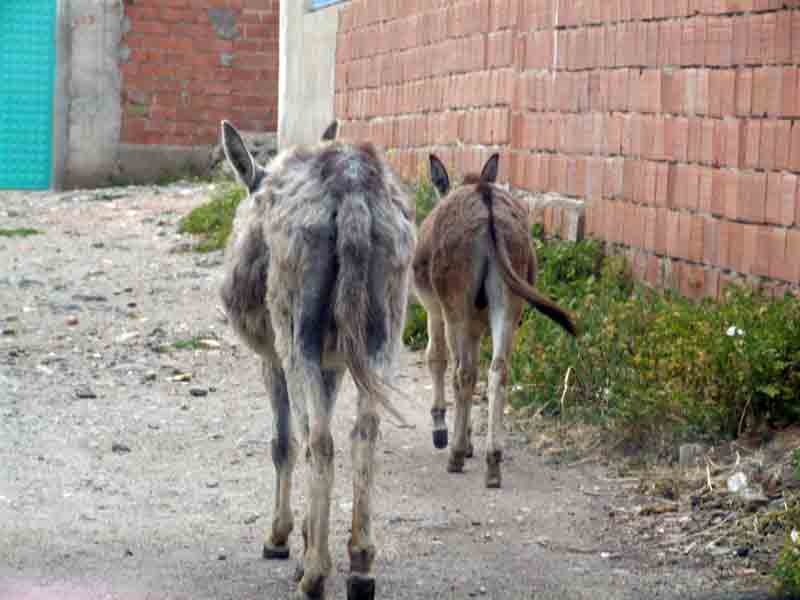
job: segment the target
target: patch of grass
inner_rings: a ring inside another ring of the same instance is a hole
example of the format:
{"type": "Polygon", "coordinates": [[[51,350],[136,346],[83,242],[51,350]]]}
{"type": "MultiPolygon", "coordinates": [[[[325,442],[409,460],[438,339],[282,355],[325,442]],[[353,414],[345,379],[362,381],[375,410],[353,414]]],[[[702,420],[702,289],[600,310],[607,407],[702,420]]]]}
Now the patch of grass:
{"type": "Polygon", "coordinates": [[[427,323],[426,312],[423,306],[418,303],[414,302],[409,304],[406,323],[403,335],[403,341],[406,346],[413,350],[419,350],[424,349],[427,345],[428,340],[427,331],[427,323]]]}
{"type": "Polygon", "coordinates": [[[240,185],[233,183],[219,183],[212,193],[207,203],[196,208],[180,221],[179,232],[188,233],[201,237],[201,241],[195,246],[195,250],[202,252],[208,252],[224,248],[232,229],[233,221],[238,204],[246,197],[246,190],[240,185]]]}
{"type": "Polygon", "coordinates": [[[27,237],[35,235],[39,235],[44,233],[40,231],[32,228],[16,228],[12,229],[0,228],[0,237],[27,237]]]}
{"type": "Polygon", "coordinates": [[[191,338],[176,341],[172,343],[172,348],[179,350],[197,350],[201,347],[200,344],[200,336],[196,336],[191,338]]]}

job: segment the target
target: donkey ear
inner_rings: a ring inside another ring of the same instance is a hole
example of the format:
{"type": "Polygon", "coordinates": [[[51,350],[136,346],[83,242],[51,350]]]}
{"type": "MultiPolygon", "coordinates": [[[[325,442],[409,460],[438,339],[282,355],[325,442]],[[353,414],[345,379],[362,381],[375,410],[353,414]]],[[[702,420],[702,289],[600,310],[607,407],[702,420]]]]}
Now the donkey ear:
{"type": "Polygon", "coordinates": [[[335,119],[334,121],[332,121],[323,134],[321,140],[324,141],[332,141],[336,139],[338,128],[338,123],[335,119]]]}
{"type": "Polygon", "coordinates": [[[445,166],[437,156],[431,153],[429,157],[430,173],[431,181],[442,197],[446,196],[450,188],[450,180],[445,166]]]}
{"type": "Polygon", "coordinates": [[[482,182],[495,183],[498,173],[499,154],[495,153],[488,160],[484,166],[480,175],[480,179],[482,182]]]}
{"type": "Polygon", "coordinates": [[[256,165],[241,136],[233,125],[226,121],[222,121],[221,132],[223,148],[227,159],[233,168],[240,181],[252,192],[256,179],[256,165]]]}

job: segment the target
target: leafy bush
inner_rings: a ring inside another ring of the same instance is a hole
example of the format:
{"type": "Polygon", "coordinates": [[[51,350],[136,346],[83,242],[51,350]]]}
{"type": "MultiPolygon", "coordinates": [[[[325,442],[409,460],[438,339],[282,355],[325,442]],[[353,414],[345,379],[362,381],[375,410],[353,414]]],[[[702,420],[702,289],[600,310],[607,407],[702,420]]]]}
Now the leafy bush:
{"type": "Polygon", "coordinates": [[[564,396],[573,415],[595,418],[642,442],[660,434],[667,438],[734,437],[748,425],[763,420],[794,422],[800,420],[796,399],[800,396],[800,301],[791,297],[774,300],[748,288],[730,288],[724,303],[707,300],[697,303],[670,293],[658,293],[632,283],[622,257],[605,258],[601,272],[590,273],[590,249],[583,257],[580,242],[565,250],[561,241],[542,245],[540,288],[563,305],[573,309],[585,334],[576,341],[569,339],[539,315],[529,312],[522,323],[512,364],[511,379],[523,385],[524,393],[516,397],[516,402],[553,406],[553,400],[564,396]],[[570,367],[574,375],[564,394],[564,377],[570,367]],[[564,265],[565,260],[575,263],[571,268],[564,265]]]}
{"type": "Polygon", "coordinates": [[[777,578],[780,592],[784,594],[788,594],[794,597],[800,594],[800,541],[797,530],[793,529],[790,535],[788,535],[785,543],[778,557],[773,575],[777,578]]]}
{"type": "Polygon", "coordinates": [[[420,179],[414,187],[414,195],[416,210],[416,221],[418,226],[432,210],[436,203],[438,196],[433,184],[427,179],[420,179]]]}
{"type": "MultiPolygon", "coordinates": [[[[426,348],[428,339],[427,332],[426,313],[424,307],[417,302],[409,302],[407,319],[403,335],[403,341],[405,345],[413,350],[426,348]]],[[[414,196],[416,208],[416,217],[417,225],[421,224],[434,207],[438,196],[434,187],[429,179],[420,179],[414,187],[414,196]]]]}
{"type": "Polygon", "coordinates": [[[428,340],[426,311],[422,305],[416,302],[411,302],[408,307],[408,311],[406,323],[403,335],[403,341],[406,346],[413,350],[419,350],[424,349],[427,345],[428,340]]]}
{"type": "Polygon", "coordinates": [[[197,207],[181,220],[179,227],[179,232],[199,235],[203,239],[194,248],[200,252],[208,252],[224,248],[228,237],[231,232],[237,206],[247,194],[246,190],[239,184],[232,182],[223,182],[217,184],[207,203],[197,207]]]}

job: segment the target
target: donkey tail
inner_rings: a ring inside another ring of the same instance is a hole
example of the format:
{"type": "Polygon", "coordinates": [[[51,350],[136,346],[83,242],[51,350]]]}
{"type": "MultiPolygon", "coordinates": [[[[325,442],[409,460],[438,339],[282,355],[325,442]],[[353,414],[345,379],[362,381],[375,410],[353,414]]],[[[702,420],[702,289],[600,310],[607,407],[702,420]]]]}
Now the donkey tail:
{"type": "Polygon", "coordinates": [[[334,298],[333,316],[337,331],[337,351],[341,353],[356,386],[361,393],[375,398],[380,405],[404,426],[408,426],[406,419],[391,403],[388,393],[389,386],[376,371],[370,361],[368,337],[368,326],[371,322],[372,302],[384,300],[379,298],[370,298],[369,285],[370,263],[374,255],[372,247],[372,216],[366,196],[362,191],[350,191],[342,196],[336,215],[338,272],[334,298]]]}
{"type": "Polygon", "coordinates": [[[525,299],[538,310],[561,326],[571,335],[576,336],[578,332],[574,321],[571,315],[552,301],[540,293],[531,285],[521,278],[514,269],[509,256],[505,241],[502,237],[498,236],[494,218],[493,203],[493,192],[490,184],[481,181],[478,185],[478,190],[489,214],[488,225],[491,241],[490,247],[504,281],[515,294],[525,299]]]}

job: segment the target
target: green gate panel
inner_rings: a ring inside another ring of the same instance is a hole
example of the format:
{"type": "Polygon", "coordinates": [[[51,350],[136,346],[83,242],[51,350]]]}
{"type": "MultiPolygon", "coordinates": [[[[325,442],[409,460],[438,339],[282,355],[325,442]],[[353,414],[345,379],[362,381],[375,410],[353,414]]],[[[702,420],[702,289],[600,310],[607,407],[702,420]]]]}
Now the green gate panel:
{"type": "Polygon", "coordinates": [[[0,0],[0,189],[46,189],[50,186],[52,158],[53,118],[53,94],[56,65],[56,44],[55,40],[56,0],[0,0]]]}

